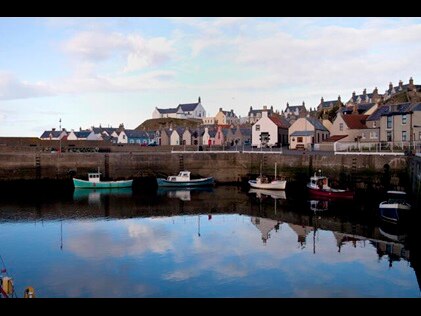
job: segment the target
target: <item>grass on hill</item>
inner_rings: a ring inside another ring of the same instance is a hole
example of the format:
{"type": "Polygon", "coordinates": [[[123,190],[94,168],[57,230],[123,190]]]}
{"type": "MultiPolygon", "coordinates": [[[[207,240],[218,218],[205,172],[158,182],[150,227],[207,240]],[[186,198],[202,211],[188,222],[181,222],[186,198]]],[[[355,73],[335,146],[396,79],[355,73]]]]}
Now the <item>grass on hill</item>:
{"type": "Polygon", "coordinates": [[[145,121],[137,127],[136,126],[135,130],[158,130],[161,128],[168,128],[172,126],[173,128],[178,127],[184,127],[195,128],[200,125],[202,121],[199,119],[189,119],[167,118],[160,118],[158,119],[149,119],[145,121]]]}

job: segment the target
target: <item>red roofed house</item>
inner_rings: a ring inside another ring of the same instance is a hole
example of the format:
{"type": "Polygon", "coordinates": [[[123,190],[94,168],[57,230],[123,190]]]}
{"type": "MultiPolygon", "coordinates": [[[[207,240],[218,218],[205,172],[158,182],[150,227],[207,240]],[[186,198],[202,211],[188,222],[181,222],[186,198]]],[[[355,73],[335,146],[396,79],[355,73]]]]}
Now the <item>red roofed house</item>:
{"type": "Polygon", "coordinates": [[[366,124],[366,120],[368,117],[368,115],[354,114],[347,114],[339,113],[333,123],[331,130],[331,137],[326,141],[334,140],[338,142],[346,143],[357,142],[368,142],[372,141],[368,136],[368,128],[366,124]]]}
{"type": "Polygon", "coordinates": [[[284,145],[288,145],[288,132],[289,124],[287,120],[282,116],[273,114],[269,117],[267,107],[264,106],[262,113],[262,117],[256,121],[252,128],[252,146],[255,147],[260,148],[261,146],[268,147],[284,145]]]}

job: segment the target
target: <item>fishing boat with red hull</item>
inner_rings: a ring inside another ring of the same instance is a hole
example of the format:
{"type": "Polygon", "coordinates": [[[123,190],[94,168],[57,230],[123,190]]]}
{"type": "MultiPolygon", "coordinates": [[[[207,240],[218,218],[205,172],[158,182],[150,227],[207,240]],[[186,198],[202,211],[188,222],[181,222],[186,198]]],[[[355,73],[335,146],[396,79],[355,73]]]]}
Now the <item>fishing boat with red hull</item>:
{"type": "Polygon", "coordinates": [[[329,199],[354,199],[354,192],[347,189],[343,189],[333,188],[329,186],[329,182],[327,177],[321,175],[321,170],[319,170],[319,176],[315,173],[311,178],[310,176],[310,181],[307,185],[308,190],[310,195],[314,197],[329,199]]]}

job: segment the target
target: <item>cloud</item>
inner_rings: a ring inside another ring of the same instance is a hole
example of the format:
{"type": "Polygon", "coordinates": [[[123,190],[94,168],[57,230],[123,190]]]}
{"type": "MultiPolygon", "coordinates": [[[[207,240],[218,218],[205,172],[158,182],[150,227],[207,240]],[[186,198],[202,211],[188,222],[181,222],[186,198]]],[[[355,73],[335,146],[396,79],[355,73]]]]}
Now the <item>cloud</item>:
{"type": "Polygon", "coordinates": [[[29,98],[36,97],[47,96],[54,95],[48,84],[42,82],[32,83],[27,82],[18,80],[14,75],[6,73],[0,73],[0,100],[7,100],[29,98]]]}
{"type": "Polygon", "coordinates": [[[131,72],[144,69],[148,67],[158,66],[165,62],[171,60],[174,50],[173,46],[174,42],[163,37],[158,37],[146,38],[136,34],[123,34],[114,32],[110,33],[103,31],[84,31],[78,33],[62,44],[64,51],[69,53],[84,62],[96,63],[101,62],[116,56],[121,56],[126,60],[126,64],[123,68],[123,72],[131,72]]]}

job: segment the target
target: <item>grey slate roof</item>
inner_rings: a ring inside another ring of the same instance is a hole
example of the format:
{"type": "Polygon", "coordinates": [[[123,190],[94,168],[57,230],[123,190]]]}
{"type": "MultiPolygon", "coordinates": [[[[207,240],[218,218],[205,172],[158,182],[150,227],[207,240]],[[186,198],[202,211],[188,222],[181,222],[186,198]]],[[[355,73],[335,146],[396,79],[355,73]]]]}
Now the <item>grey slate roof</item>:
{"type": "Polygon", "coordinates": [[[176,113],[178,109],[179,108],[173,108],[161,109],[157,108],[158,112],[160,112],[162,114],[169,114],[176,113]]]}
{"type": "Polygon", "coordinates": [[[366,120],[367,121],[376,121],[380,119],[381,115],[388,112],[389,110],[389,106],[387,105],[383,105],[373,112],[366,120]]]}
{"type": "Polygon", "coordinates": [[[413,104],[411,110],[414,111],[421,111],[421,103],[415,103],[417,104],[413,104]]]}
{"type": "Polygon", "coordinates": [[[183,112],[185,112],[194,111],[198,105],[200,103],[189,103],[187,104],[179,104],[176,110],[178,110],[180,107],[183,112]]]}
{"type": "Polygon", "coordinates": [[[328,131],[328,129],[317,119],[313,117],[306,117],[307,121],[308,121],[314,126],[316,130],[328,131]]]}
{"type": "Polygon", "coordinates": [[[42,135],[41,134],[40,138],[49,138],[51,134],[53,138],[57,138],[61,135],[62,131],[44,131],[42,135]]]}
{"type": "MultiPolygon", "coordinates": [[[[366,111],[370,109],[375,103],[360,103],[356,105],[357,107],[357,111],[361,114],[362,114],[366,111]]],[[[349,106],[341,109],[342,113],[346,113],[348,114],[352,113],[354,108],[353,106],[349,106]]]]}
{"type": "Polygon", "coordinates": [[[314,135],[314,131],[295,131],[289,136],[312,136],[314,135]]]}
{"type": "Polygon", "coordinates": [[[148,134],[144,131],[132,130],[125,129],[127,130],[124,131],[128,138],[149,138],[148,134]]]}
{"type": "Polygon", "coordinates": [[[92,131],[75,131],[74,133],[77,138],[87,138],[91,132],[92,131]]]}

